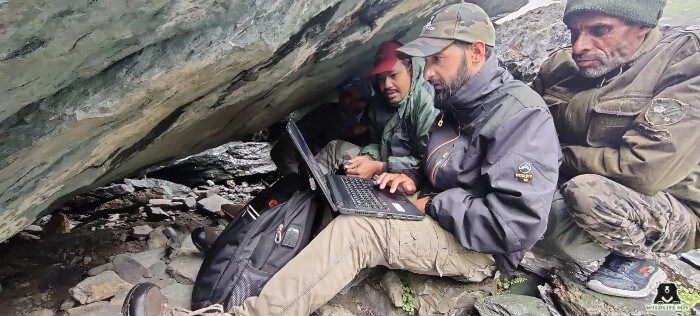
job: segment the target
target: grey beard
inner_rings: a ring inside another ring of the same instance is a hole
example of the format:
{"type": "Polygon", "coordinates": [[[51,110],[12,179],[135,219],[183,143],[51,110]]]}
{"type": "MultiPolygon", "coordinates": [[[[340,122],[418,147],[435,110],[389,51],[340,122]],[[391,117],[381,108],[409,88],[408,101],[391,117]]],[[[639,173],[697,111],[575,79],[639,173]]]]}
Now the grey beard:
{"type": "Polygon", "coordinates": [[[468,69],[465,62],[464,58],[460,64],[458,72],[453,80],[451,80],[448,82],[441,82],[443,89],[435,91],[435,95],[434,100],[436,105],[440,105],[444,104],[463,86],[467,83],[470,78],[468,69]]]}
{"type": "Polygon", "coordinates": [[[621,57],[616,57],[608,58],[602,57],[604,58],[598,58],[599,61],[601,61],[602,65],[596,68],[589,68],[583,69],[579,68],[579,73],[583,76],[587,78],[598,78],[605,75],[614,70],[625,64],[627,62],[621,57]]]}

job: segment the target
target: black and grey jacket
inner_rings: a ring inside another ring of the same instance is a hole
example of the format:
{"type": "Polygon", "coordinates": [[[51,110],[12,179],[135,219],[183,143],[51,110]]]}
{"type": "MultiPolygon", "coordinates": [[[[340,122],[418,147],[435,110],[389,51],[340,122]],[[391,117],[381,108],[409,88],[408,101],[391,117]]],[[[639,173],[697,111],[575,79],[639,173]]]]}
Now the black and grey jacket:
{"type": "Polygon", "coordinates": [[[496,58],[491,56],[482,68],[447,103],[435,106],[442,112],[432,127],[426,152],[420,168],[404,172],[414,180],[423,193],[433,196],[426,207],[426,213],[457,238],[464,247],[477,252],[492,254],[501,272],[509,272],[516,268],[524,255],[544,233],[552,200],[556,188],[561,152],[552,118],[542,98],[523,83],[514,79],[506,70],[498,66],[496,58]]]}

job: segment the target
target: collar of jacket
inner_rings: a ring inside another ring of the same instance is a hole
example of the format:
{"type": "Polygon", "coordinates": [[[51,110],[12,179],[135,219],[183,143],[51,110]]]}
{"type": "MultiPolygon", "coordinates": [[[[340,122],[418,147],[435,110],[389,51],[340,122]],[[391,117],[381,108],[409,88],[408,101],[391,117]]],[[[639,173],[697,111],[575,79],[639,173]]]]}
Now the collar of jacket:
{"type": "Polygon", "coordinates": [[[477,107],[479,103],[475,101],[499,88],[507,79],[509,73],[498,65],[497,57],[494,54],[487,60],[479,71],[474,75],[452,96],[447,101],[442,104],[435,104],[435,107],[441,110],[455,114],[465,111],[470,111],[477,107]]]}
{"type": "Polygon", "coordinates": [[[661,34],[657,26],[650,31],[645,39],[642,43],[637,51],[631,58],[629,64],[634,64],[638,59],[652,50],[657,46],[661,38],[661,34]]]}

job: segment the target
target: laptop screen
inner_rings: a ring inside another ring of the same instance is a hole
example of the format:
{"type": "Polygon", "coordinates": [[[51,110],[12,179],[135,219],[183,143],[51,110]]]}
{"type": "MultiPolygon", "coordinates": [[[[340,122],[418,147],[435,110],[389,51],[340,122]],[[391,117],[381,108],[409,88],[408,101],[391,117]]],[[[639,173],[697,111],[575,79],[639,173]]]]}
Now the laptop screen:
{"type": "Polygon", "coordinates": [[[331,196],[331,194],[326,182],[325,176],[322,172],[313,154],[306,143],[301,133],[294,122],[295,121],[290,120],[287,125],[287,130],[292,140],[307,166],[316,182],[316,185],[320,187],[328,202],[334,211],[337,211],[336,207],[331,196]]]}

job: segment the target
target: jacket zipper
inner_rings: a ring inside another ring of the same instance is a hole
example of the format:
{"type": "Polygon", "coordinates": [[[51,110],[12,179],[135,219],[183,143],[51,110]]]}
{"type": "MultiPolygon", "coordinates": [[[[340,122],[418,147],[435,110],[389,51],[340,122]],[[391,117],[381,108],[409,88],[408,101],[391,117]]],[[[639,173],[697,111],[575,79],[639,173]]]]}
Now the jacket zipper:
{"type": "MultiPolygon", "coordinates": [[[[447,145],[456,141],[461,135],[461,124],[458,124],[458,135],[452,139],[449,140],[441,144],[431,151],[429,155],[427,156],[426,161],[430,161],[430,158],[441,148],[447,145]]],[[[431,181],[434,183],[435,178],[437,170],[444,161],[445,157],[449,156],[449,152],[446,152],[438,161],[433,168],[431,172],[431,181]]],[[[437,125],[441,128],[443,124],[444,112],[441,112],[441,116],[439,120],[437,125]]]]}

